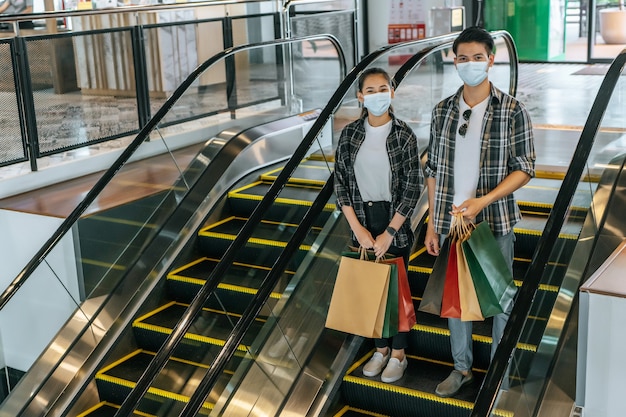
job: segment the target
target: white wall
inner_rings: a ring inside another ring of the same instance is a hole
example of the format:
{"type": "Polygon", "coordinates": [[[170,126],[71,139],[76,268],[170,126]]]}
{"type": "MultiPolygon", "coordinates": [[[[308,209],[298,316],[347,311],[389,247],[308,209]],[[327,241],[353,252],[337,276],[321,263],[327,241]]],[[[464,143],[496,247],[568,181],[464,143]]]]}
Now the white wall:
{"type": "MultiPolygon", "coordinates": [[[[73,236],[70,234],[64,237],[17,293],[0,312],[0,353],[6,366],[27,372],[32,364],[76,308],[74,301],[78,302],[79,292],[73,236]]],[[[62,219],[0,209],[0,229],[4,238],[0,240],[0,288],[5,289],[61,223],[62,219]]]]}

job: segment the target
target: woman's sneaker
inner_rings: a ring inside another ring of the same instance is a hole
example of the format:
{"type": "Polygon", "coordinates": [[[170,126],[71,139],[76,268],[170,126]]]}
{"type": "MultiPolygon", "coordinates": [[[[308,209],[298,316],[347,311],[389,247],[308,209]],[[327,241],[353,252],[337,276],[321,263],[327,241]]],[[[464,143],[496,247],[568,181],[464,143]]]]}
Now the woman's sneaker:
{"type": "Polygon", "coordinates": [[[395,382],[400,379],[403,375],[408,365],[406,357],[401,361],[396,358],[389,359],[388,363],[381,376],[381,381],[387,383],[395,382]]]}
{"type": "Polygon", "coordinates": [[[372,377],[376,376],[381,373],[389,361],[390,355],[389,351],[386,356],[379,352],[375,352],[372,357],[365,365],[363,369],[363,375],[368,377],[372,377]]]}

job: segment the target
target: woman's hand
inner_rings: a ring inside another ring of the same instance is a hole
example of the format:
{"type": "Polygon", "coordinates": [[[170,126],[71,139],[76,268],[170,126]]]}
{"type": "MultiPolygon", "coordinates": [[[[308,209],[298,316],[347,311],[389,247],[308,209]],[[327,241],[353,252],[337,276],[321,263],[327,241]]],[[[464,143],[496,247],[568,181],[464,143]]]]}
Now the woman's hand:
{"type": "Polygon", "coordinates": [[[360,246],[367,249],[372,249],[375,244],[375,240],[371,234],[366,228],[359,224],[359,225],[355,227],[353,231],[360,246]]]}
{"type": "Polygon", "coordinates": [[[373,245],[374,252],[377,258],[383,257],[387,252],[393,241],[393,236],[386,231],[381,234],[377,236],[375,241],[373,245]]]}

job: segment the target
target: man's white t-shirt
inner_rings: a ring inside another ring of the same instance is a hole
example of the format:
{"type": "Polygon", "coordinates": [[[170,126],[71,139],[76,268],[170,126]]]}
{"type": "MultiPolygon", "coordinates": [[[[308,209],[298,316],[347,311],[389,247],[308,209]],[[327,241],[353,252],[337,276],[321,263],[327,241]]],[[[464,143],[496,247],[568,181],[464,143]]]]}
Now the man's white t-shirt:
{"type": "Polygon", "coordinates": [[[365,120],[365,138],[356,156],[354,166],[356,181],[363,201],[391,201],[391,168],[387,152],[386,143],[392,127],[391,121],[381,126],[373,127],[365,120]]]}
{"type": "Polygon", "coordinates": [[[469,123],[467,129],[465,136],[461,136],[457,130],[455,142],[454,169],[454,190],[453,205],[458,206],[468,199],[475,198],[478,184],[479,175],[483,120],[490,96],[470,109],[472,114],[467,122],[463,119],[462,113],[471,108],[465,102],[461,94],[460,104],[460,119],[458,123],[459,127],[465,123],[469,123]]]}

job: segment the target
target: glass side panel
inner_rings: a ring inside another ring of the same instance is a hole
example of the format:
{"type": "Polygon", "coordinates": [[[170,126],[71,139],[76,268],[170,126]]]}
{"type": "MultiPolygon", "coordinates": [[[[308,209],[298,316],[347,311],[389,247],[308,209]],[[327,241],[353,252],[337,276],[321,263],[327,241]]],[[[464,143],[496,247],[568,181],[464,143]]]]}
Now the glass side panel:
{"type": "MultiPolygon", "coordinates": [[[[599,237],[599,223],[603,217],[609,195],[609,191],[600,189],[599,184],[600,179],[613,177],[610,172],[621,168],[614,163],[621,163],[621,159],[616,157],[626,152],[626,124],[622,116],[626,84],[620,76],[598,130],[594,138],[593,146],[584,171],[576,189],[558,240],[552,251],[540,282],[543,296],[535,298],[523,329],[522,338],[513,358],[508,381],[504,380],[503,386],[509,386],[508,391],[502,391],[493,410],[512,410],[517,415],[528,415],[537,405],[548,377],[560,340],[564,335],[564,328],[578,288],[599,265],[588,266],[594,245],[599,237]],[[544,321],[534,320],[540,315],[548,318],[544,321]]],[[[602,185],[611,189],[611,183],[602,185]]]]}
{"type": "MultiPolygon", "coordinates": [[[[264,45],[260,47],[245,47],[226,57],[235,63],[233,77],[237,82],[234,90],[226,89],[228,98],[245,90],[252,101],[240,101],[237,108],[217,113],[205,112],[197,103],[203,91],[200,80],[187,90],[144,141],[139,138],[135,156],[112,176],[111,180],[86,208],[69,233],[59,238],[57,245],[41,261],[26,283],[4,308],[2,315],[12,320],[2,322],[2,335],[11,341],[5,353],[6,365],[26,374],[22,382],[33,394],[46,379],[40,376],[64,373],[63,381],[71,381],[75,374],[56,365],[64,360],[76,344],[85,343],[92,350],[111,329],[121,313],[123,305],[136,294],[156,286],[174,260],[174,253],[181,251],[191,234],[188,223],[201,212],[181,210],[181,206],[200,178],[206,180],[199,186],[207,187],[199,197],[206,210],[213,205],[224,190],[215,185],[238,154],[219,154],[232,135],[263,123],[294,114],[285,105],[284,91],[277,87],[276,77],[283,77],[284,47],[264,45]],[[195,119],[181,110],[184,106],[200,109],[195,119]],[[249,49],[268,59],[262,62],[253,62],[249,49]],[[263,85],[274,85],[273,92],[261,93],[263,85]],[[184,211],[177,229],[169,230],[168,224],[176,224],[184,211]],[[168,117],[173,115],[179,124],[168,124],[168,117]],[[34,363],[37,367],[36,375],[27,373],[34,363]],[[46,360],[35,361],[43,351],[46,360]],[[49,346],[55,335],[60,339],[49,346]],[[218,160],[221,168],[212,166],[218,160]],[[177,118],[182,113],[185,120],[177,118]],[[56,334],[63,328],[63,335],[56,334]]],[[[11,236],[21,236],[24,227],[38,231],[28,237],[40,247],[87,194],[87,190],[76,198],[65,202],[65,214],[37,219],[34,225],[31,217],[14,212],[11,236]]],[[[344,70],[340,53],[334,53],[335,59],[326,59],[317,67],[327,74],[327,86],[342,79],[344,70]]],[[[15,277],[34,254],[16,254],[16,267],[5,268],[6,274],[15,277]]],[[[288,141],[293,148],[301,140],[304,123],[300,123],[288,141]]],[[[321,37],[315,37],[315,43],[328,50],[321,37]]],[[[250,166],[236,168],[244,174],[250,166]]],[[[288,149],[280,158],[289,157],[288,149]]],[[[259,165],[261,157],[251,163],[259,165]]],[[[224,65],[223,58],[215,64],[224,65]]],[[[146,359],[136,356],[139,362],[146,359]]]]}

